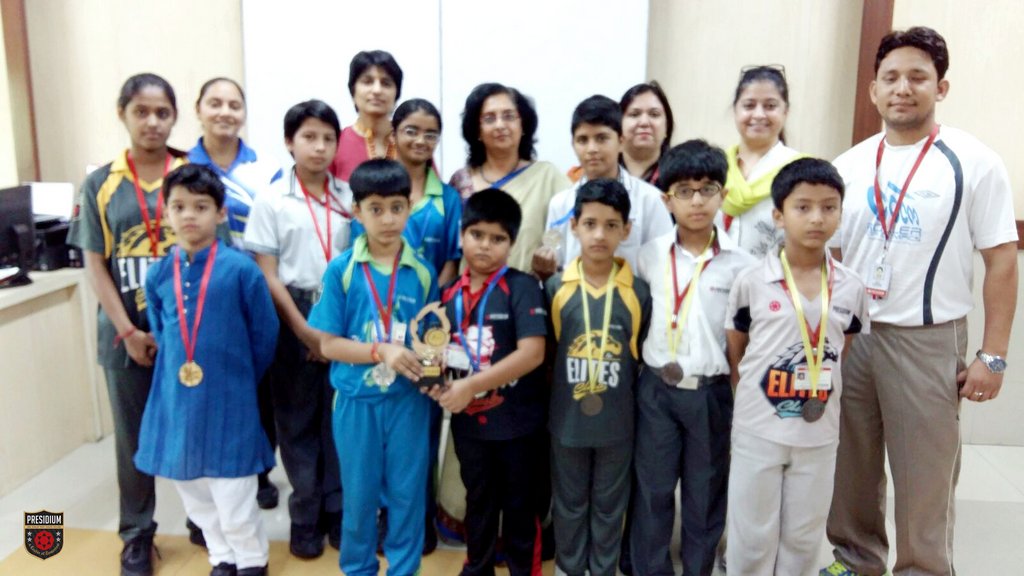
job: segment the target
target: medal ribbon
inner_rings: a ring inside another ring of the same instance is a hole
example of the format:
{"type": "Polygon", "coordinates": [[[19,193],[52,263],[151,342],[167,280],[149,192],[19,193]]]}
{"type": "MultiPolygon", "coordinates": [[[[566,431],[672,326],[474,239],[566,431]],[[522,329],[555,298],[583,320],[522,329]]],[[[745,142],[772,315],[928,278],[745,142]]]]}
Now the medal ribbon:
{"type": "MultiPolygon", "coordinates": [[[[693,275],[690,281],[681,293],[679,292],[675,251],[675,242],[670,249],[670,257],[672,280],[672,292],[668,294],[666,302],[670,307],[669,317],[670,321],[667,328],[667,333],[671,355],[674,362],[679,339],[685,329],[685,322],[694,297],[691,292],[698,284],[701,275],[719,251],[716,239],[716,234],[714,230],[700,255],[704,254],[710,247],[714,246],[712,256],[698,261],[693,275]]],[[[666,279],[666,293],[670,290],[666,279]]],[[[666,267],[666,277],[669,273],[669,267],[666,267]]]]}
{"type": "MultiPolygon", "coordinates": [[[[141,186],[139,177],[134,162],[129,151],[126,155],[127,164],[131,174],[139,208],[150,243],[153,257],[158,257],[162,217],[162,213],[164,202],[162,191],[158,193],[155,215],[155,223],[151,219],[147,203],[141,186]]],[[[173,157],[169,152],[165,160],[164,177],[168,173],[173,157]]]]}
{"type": "Polygon", "coordinates": [[[796,312],[805,354],[808,365],[808,372],[811,379],[811,398],[816,395],[822,365],[824,356],[827,325],[834,274],[834,265],[831,261],[822,264],[821,279],[821,314],[817,328],[812,331],[804,313],[798,288],[790,291],[789,285],[797,286],[793,278],[784,250],[780,253],[780,259],[785,277],[782,286],[792,301],[796,312]],[[812,345],[812,341],[816,341],[816,345],[812,345]]]}
{"type": "Polygon", "coordinates": [[[387,297],[388,303],[386,310],[383,304],[372,278],[368,263],[364,262],[362,268],[366,282],[375,300],[377,315],[374,319],[375,328],[378,336],[378,341],[391,342],[392,315],[394,304],[394,296],[400,258],[404,247],[400,247],[395,256],[392,268],[387,297]]]}
{"type": "Polygon", "coordinates": [[[885,215],[885,210],[878,173],[883,156],[885,145],[885,138],[880,139],[876,156],[876,170],[874,180],[874,193],[878,218],[885,240],[884,251],[887,252],[893,236],[898,217],[903,201],[913,177],[938,134],[940,125],[935,123],[930,133],[903,185],[887,226],[885,215]]]}
{"type": "Polygon", "coordinates": [[[578,264],[578,271],[580,278],[580,286],[585,327],[587,336],[588,382],[589,388],[592,393],[596,388],[600,362],[605,356],[612,309],[612,302],[614,295],[614,279],[618,269],[618,264],[614,263],[605,287],[605,302],[603,320],[603,327],[601,333],[601,344],[596,362],[593,356],[590,336],[591,330],[590,312],[587,294],[586,281],[581,260],[578,264]]]}
{"type": "Polygon", "coordinates": [[[298,181],[305,198],[315,229],[317,236],[325,256],[325,261],[330,262],[332,253],[332,229],[331,206],[330,207],[331,196],[328,185],[329,178],[325,177],[323,186],[324,190],[324,196],[322,202],[326,216],[326,239],[323,237],[320,225],[313,209],[311,195],[300,178],[296,175],[298,181]]]}
{"type": "Polygon", "coordinates": [[[191,338],[189,338],[184,302],[181,275],[181,249],[177,246],[174,258],[174,285],[178,318],[182,341],[184,345],[187,362],[193,362],[194,354],[198,332],[204,308],[208,285],[211,277],[214,261],[217,251],[218,243],[216,239],[210,248],[204,268],[196,306],[196,310],[191,332],[191,338]]]}
{"type": "MultiPolygon", "coordinates": [[[[464,320],[463,299],[463,290],[469,291],[468,277],[465,286],[456,292],[455,301],[455,309],[457,332],[461,344],[466,353],[475,372],[480,372],[482,334],[478,332],[476,355],[471,352],[465,337],[463,325],[464,320]]],[[[482,297],[476,305],[478,331],[483,329],[486,304],[491,293],[498,284],[508,270],[509,266],[505,265],[487,280],[487,287],[482,297]]],[[[465,329],[469,328],[469,320],[467,316],[465,329]]]]}

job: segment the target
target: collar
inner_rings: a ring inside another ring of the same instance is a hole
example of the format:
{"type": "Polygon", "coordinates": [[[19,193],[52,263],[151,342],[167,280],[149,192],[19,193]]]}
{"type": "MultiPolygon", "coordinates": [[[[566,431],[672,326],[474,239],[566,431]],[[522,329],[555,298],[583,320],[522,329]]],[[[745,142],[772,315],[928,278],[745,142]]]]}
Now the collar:
{"type": "MultiPolygon", "coordinates": [[[[213,245],[218,243],[220,241],[216,237],[211,245],[196,252],[189,264],[196,265],[194,264],[203,263],[206,261],[211,249],[213,245]]],[[[179,246],[175,251],[179,253],[179,259],[183,262],[189,262],[187,252],[179,246]]],[[[224,246],[219,246],[218,251],[222,250],[224,246]]]]}
{"type": "MultiPolygon", "coordinates": [[[[209,166],[220,172],[225,172],[219,166],[215,164],[205,148],[203,141],[203,137],[201,136],[194,147],[188,151],[188,156],[189,162],[209,166]]],[[[246,145],[243,139],[239,138],[239,146],[237,154],[230,167],[226,172],[230,173],[241,164],[255,162],[257,158],[255,151],[246,145]]]]}
{"type": "MultiPolygon", "coordinates": [[[[374,263],[375,261],[369,252],[368,247],[368,241],[365,234],[361,234],[353,243],[352,248],[352,261],[362,263],[374,263]]],[[[403,245],[401,255],[399,261],[400,266],[404,265],[412,267],[417,264],[415,252],[410,246],[407,241],[403,241],[403,245]]]]}
{"type": "Polygon", "coordinates": [[[443,185],[436,172],[432,166],[428,169],[426,181],[424,188],[424,196],[443,197],[443,185]]]}
{"type": "MultiPolygon", "coordinates": [[[[736,251],[739,247],[735,240],[728,234],[724,233],[717,225],[715,228],[715,244],[717,244],[719,252],[727,252],[736,251]]],[[[678,226],[672,230],[668,247],[675,245],[682,249],[678,241],[678,226]]],[[[695,257],[700,257],[698,253],[695,257]]]]}
{"type": "MultiPolygon", "coordinates": [[[[620,164],[618,167],[618,174],[614,179],[620,182],[625,187],[627,191],[632,191],[636,177],[632,176],[625,167],[620,164]]],[[[583,171],[581,175],[575,186],[576,190],[590,180],[583,171]]]]}
{"type": "MultiPolygon", "coordinates": [[[[299,186],[296,171],[296,165],[293,163],[288,172],[288,188],[285,194],[302,199],[303,197],[301,187],[299,186]]],[[[326,172],[328,193],[334,202],[339,206],[343,206],[341,199],[339,196],[338,181],[329,170],[326,172]]]]}
{"type": "MultiPolygon", "coordinates": [[[[785,274],[783,270],[780,258],[781,249],[768,252],[765,257],[764,280],[769,283],[780,282],[785,279],[785,274]]],[[[830,270],[836,270],[838,269],[833,260],[829,250],[825,247],[825,254],[826,262],[830,270]]]]}
{"type": "MultiPolygon", "coordinates": [[[[618,266],[618,271],[614,278],[614,283],[621,289],[632,289],[634,281],[634,276],[628,262],[619,257],[613,257],[618,266]]],[[[563,284],[574,283],[582,283],[583,281],[579,273],[579,268],[578,263],[581,257],[576,257],[570,264],[566,266],[562,274],[562,280],[563,284]]]]}
{"type": "MultiPolygon", "coordinates": [[[[110,171],[114,172],[126,174],[130,176],[131,172],[128,166],[127,157],[130,149],[125,149],[116,157],[112,160],[110,171]]],[[[173,157],[170,166],[170,171],[182,165],[187,159],[188,154],[180,150],[168,146],[167,151],[173,157]]]]}

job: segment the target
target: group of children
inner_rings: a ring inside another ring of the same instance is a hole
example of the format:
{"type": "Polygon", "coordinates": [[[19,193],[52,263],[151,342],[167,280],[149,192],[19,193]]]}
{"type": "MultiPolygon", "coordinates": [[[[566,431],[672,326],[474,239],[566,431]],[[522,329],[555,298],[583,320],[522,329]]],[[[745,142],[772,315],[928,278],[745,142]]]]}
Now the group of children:
{"type": "MultiPolygon", "coordinates": [[[[499,534],[511,574],[540,574],[541,523],[551,501],[557,564],[567,574],[615,574],[626,522],[627,542],[636,574],[669,573],[676,482],[682,482],[682,561],[686,574],[710,574],[729,509],[729,569],[737,574],[806,574],[816,559],[830,500],[838,431],[840,364],[848,339],[868,326],[863,285],[854,274],[830,258],[825,245],[839,224],[844,186],[828,162],[801,158],[782,169],[772,185],[775,221],[785,234],[784,248],[758,263],[715,226],[728,170],[725,152],[697,139],[673,147],[659,161],[659,190],[626,174],[618,162],[622,115],[614,101],[596,96],[581,103],[572,117],[573,144],[585,173],[579,184],[552,200],[543,245],[533,254],[534,275],[507,265],[523,219],[518,203],[499,188],[475,193],[464,202],[438,179],[423,141],[436,143],[441,126],[438,110],[423,100],[408,100],[393,115],[399,162],[379,158],[361,163],[344,183],[328,172],[342,132],[335,112],[319,100],[297,104],[285,115],[285,140],[296,166],[255,199],[243,236],[248,255],[220,239],[226,217],[224,185],[209,168],[180,164],[174,154],[146,140],[174,108],[173,92],[149,78],[126,87],[118,106],[133,138],[132,153],[150,152],[143,181],[129,155],[86,183],[82,208],[98,227],[77,223],[72,239],[95,257],[88,266],[112,266],[120,287],[97,285],[103,309],[142,312],[149,322],[107,313],[109,338],[141,366],[156,359],[151,383],[135,394],[146,406],[138,439],[118,443],[118,458],[131,457],[139,471],[173,479],[190,517],[203,530],[215,574],[254,576],[267,571],[268,545],[255,504],[256,475],[273,465],[273,452],[258,420],[257,383],[273,362],[278,441],[294,493],[290,502],[293,553],[306,558],[322,554],[325,528],[348,576],[377,575],[378,515],[389,511],[383,548],[391,574],[415,574],[420,568],[432,457],[431,423],[446,408],[466,490],[467,575],[493,574],[499,534]],[[439,300],[452,333],[443,354],[445,385],[421,386],[425,366],[412,347],[425,305],[439,300]],[[107,203],[118,185],[134,185],[144,226],[134,245],[112,247],[107,203]],[[119,274],[130,256],[137,263],[138,293],[119,274]],[[163,177],[153,219],[144,194],[163,177]],[[110,185],[112,169],[125,174],[110,185]]],[[[108,380],[144,377],[123,358],[109,365],[108,380]]],[[[155,523],[129,535],[152,538],[155,523]]]]}

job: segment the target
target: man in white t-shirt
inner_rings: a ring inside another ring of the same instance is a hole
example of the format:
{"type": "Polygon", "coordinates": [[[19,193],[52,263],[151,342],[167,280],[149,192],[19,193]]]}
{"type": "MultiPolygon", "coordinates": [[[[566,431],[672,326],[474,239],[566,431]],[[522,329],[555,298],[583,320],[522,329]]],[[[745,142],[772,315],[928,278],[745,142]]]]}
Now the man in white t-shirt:
{"type": "Polygon", "coordinates": [[[843,369],[840,436],[833,501],[827,529],[836,560],[822,575],[884,575],[889,547],[885,529],[886,489],[884,462],[887,450],[895,487],[896,560],[893,574],[953,575],[954,492],[960,470],[959,399],[980,402],[995,399],[1001,386],[1017,288],[1016,230],[1008,175],[1001,158],[967,133],[935,123],[935,104],[948,94],[948,54],[944,38],[929,28],[917,27],[888,34],[879,45],[870,95],[885,123],[885,131],[862,142],[835,160],[847,188],[841,229],[832,240],[846,265],[860,274],[871,297],[872,333],[855,340],[843,369]],[[967,350],[966,316],[972,308],[973,250],[980,250],[985,266],[983,290],[985,317],[983,340],[977,354],[967,350]]]}

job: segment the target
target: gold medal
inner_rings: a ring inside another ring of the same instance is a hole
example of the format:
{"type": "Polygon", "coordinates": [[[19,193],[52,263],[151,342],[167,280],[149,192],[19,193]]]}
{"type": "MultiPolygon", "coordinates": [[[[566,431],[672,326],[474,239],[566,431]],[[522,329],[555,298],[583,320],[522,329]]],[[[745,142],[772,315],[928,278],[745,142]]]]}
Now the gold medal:
{"type": "Polygon", "coordinates": [[[179,380],[185,387],[194,387],[200,384],[203,378],[203,372],[200,366],[195,361],[188,361],[181,365],[178,374],[179,380]]]}

